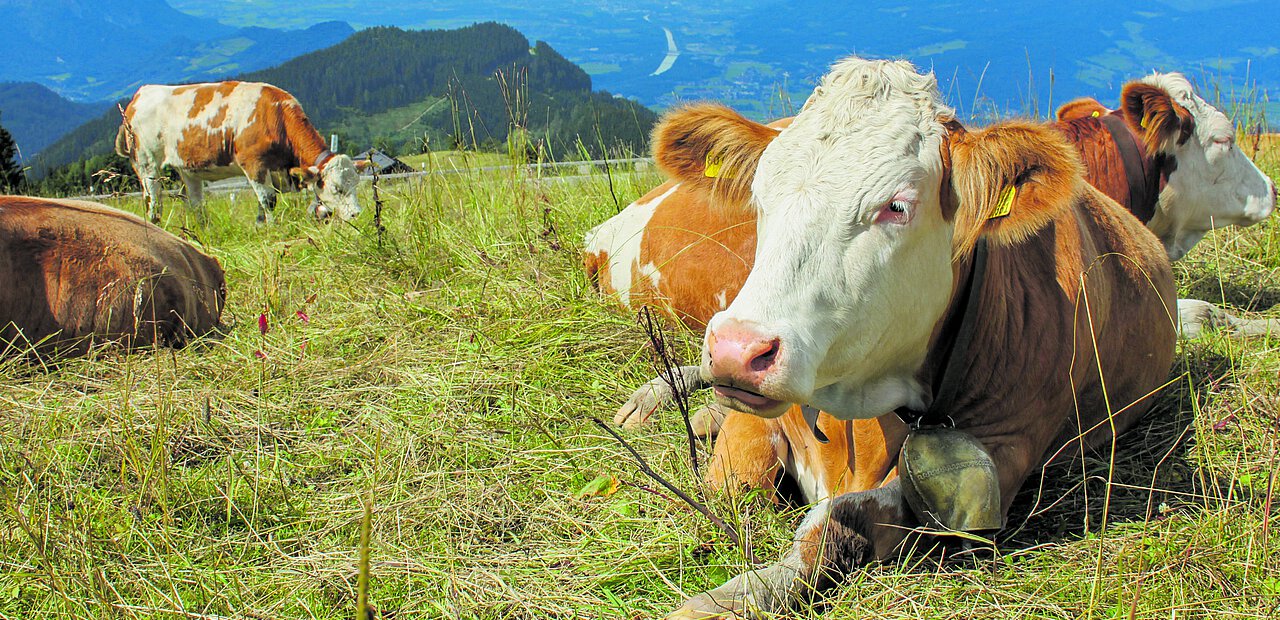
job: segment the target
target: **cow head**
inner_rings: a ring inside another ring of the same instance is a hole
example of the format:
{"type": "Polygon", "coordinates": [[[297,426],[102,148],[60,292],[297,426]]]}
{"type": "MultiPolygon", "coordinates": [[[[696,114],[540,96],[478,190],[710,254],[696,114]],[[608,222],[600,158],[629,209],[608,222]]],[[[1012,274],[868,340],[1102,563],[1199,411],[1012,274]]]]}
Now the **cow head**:
{"type": "Polygon", "coordinates": [[[1230,225],[1248,226],[1264,220],[1276,206],[1276,184],[1259,170],[1237,145],[1235,127],[1226,115],[1199,97],[1185,77],[1177,73],[1155,74],[1129,84],[1122,90],[1122,107],[1128,124],[1145,142],[1149,152],[1155,154],[1167,177],[1167,183],[1160,194],[1156,214],[1148,224],[1165,245],[1171,260],[1178,260],[1212,228],[1230,225]]]}
{"type": "Polygon", "coordinates": [[[1023,123],[1007,123],[966,135],[942,101],[933,75],[919,75],[908,62],[868,61],[854,58],[838,63],[822,81],[789,128],[776,135],[722,109],[694,108],[673,113],[654,132],[658,164],[683,183],[705,177],[705,153],[754,152],[758,167],[732,171],[739,182],[750,182],[750,198],[759,212],[756,264],[732,305],[712,318],[704,342],[702,374],[717,386],[716,399],[731,408],[769,417],[780,415],[789,403],[809,403],[842,418],[871,418],[905,405],[923,407],[924,391],[915,376],[924,362],[932,332],[951,300],[955,286],[953,259],[965,260],[980,236],[997,245],[1017,243],[1066,209],[1084,187],[1078,155],[1059,133],[1023,123]],[[1015,191],[1011,213],[997,219],[989,218],[1012,187],[1015,191]],[[707,133],[713,119],[721,126],[707,133]]]}
{"type": "Polygon", "coordinates": [[[305,186],[314,190],[318,199],[314,215],[320,219],[325,219],[331,215],[336,214],[344,220],[351,220],[358,216],[362,210],[357,199],[359,179],[357,168],[350,156],[343,154],[332,156],[320,166],[296,167],[290,170],[291,174],[305,186]]]}

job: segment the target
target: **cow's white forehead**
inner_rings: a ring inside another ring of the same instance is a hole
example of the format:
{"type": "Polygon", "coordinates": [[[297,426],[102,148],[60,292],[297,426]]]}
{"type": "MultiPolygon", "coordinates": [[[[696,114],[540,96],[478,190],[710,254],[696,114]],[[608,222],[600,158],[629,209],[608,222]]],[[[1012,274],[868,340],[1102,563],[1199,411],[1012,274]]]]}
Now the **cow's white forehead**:
{"type": "Polygon", "coordinates": [[[753,189],[759,199],[768,200],[770,195],[785,195],[823,193],[826,197],[857,201],[860,197],[846,194],[878,189],[851,181],[880,177],[887,185],[922,173],[921,166],[902,167],[903,160],[918,160],[928,168],[940,167],[939,147],[945,131],[938,118],[953,116],[953,110],[943,103],[933,74],[921,74],[908,62],[850,58],[835,64],[811,95],[792,124],[773,141],[762,156],[753,189]]]}

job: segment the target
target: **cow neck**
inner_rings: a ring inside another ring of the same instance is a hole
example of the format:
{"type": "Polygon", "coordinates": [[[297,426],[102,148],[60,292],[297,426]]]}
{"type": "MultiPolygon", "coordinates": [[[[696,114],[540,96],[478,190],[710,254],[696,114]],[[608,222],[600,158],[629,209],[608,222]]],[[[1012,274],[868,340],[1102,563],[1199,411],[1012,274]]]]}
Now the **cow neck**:
{"type": "Polygon", "coordinates": [[[1155,168],[1152,161],[1144,155],[1144,149],[1118,112],[1099,117],[1100,122],[1108,131],[1119,152],[1128,188],[1128,209],[1145,224],[1154,217],[1156,196],[1152,195],[1153,183],[1151,177],[1151,168],[1155,168]]]}
{"type": "Polygon", "coordinates": [[[962,271],[962,286],[944,317],[931,349],[943,352],[927,383],[931,385],[933,397],[925,411],[921,412],[904,407],[897,410],[898,415],[906,422],[914,427],[927,426],[954,426],[952,408],[958,396],[961,387],[964,364],[977,331],[981,291],[984,286],[987,272],[988,248],[987,241],[980,238],[975,246],[967,273],[962,271]]]}

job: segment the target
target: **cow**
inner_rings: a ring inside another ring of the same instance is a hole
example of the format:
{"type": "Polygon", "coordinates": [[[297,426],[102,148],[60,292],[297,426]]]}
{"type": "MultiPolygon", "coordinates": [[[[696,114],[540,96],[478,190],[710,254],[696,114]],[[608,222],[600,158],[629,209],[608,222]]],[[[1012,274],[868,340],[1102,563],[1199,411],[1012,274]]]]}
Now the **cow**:
{"type": "MultiPolygon", "coordinates": [[[[1182,75],[1158,73],[1127,85],[1120,96],[1126,105],[1114,111],[1089,98],[1064,104],[1053,127],[1067,135],[1086,162],[1086,179],[1158,231],[1173,232],[1163,240],[1172,259],[1185,253],[1187,239],[1199,240],[1213,225],[1251,225],[1266,217],[1274,207],[1274,184],[1223,138],[1224,115],[1198,98],[1182,75]],[[1184,127],[1166,144],[1149,145],[1142,118],[1164,106],[1187,110],[1195,127],[1215,127],[1217,132],[1179,145],[1184,127]],[[1205,201],[1203,193],[1178,191],[1181,186],[1218,183],[1218,192],[1235,200],[1205,201]],[[1214,156],[1220,168],[1177,166],[1181,158],[1204,163],[1214,156]]],[[[587,235],[584,254],[587,272],[602,291],[616,295],[623,305],[650,304],[668,308],[691,329],[702,331],[713,313],[725,308],[737,293],[755,258],[755,219],[752,210],[711,206],[705,192],[669,180],[587,235]]],[[[781,470],[796,483],[806,502],[879,485],[889,475],[907,427],[893,414],[874,421],[837,421],[823,414],[816,423],[829,442],[819,444],[797,408],[774,421],[733,414],[713,405],[694,415],[694,428],[702,435],[720,434],[707,476],[712,488],[775,488],[781,470]]],[[[1236,334],[1280,333],[1274,321],[1240,319],[1203,300],[1179,299],[1180,332],[1194,339],[1204,328],[1223,329],[1236,334]]],[[[628,427],[646,421],[672,394],[666,380],[659,377],[643,386],[620,409],[614,421],[628,427]]],[[[680,369],[685,386],[703,387],[696,365],[680,369]]],[[[791,119],[771,123],[771,127],[784,128],[791,119]]]]}
{"type": "Polygon", "coordinates": [[[93,202],[0,195],[0,270],[7,284],[0,291],[0,347],[6,356],[19,355],[52,358],[85,354],[93,345],[114,343],[129,349],[158,345],[180,347],[193,339],[218,330],[226,296],[224,273],[217,260],[175,236],[133,214],[93,202]]]}
{"type": "MultiPolygon", "coordinates": [[[[1086,182],[1080,155],[1062,133],[1042,124],[1011,120],[970,132],[953,119],[932,74],[920,74],[909,62],[847,58],[826,74],[788,129],[779,133],[718,106],[696,106],[669,113],[655,131],[654,158],[671,179],[704,189],[727,201],[747,195],[757,210],[757,258],[737,297],[707,324],[700,371],[723,408],[773,419],[797,405],[809,405],[844,421],[942,408],[954,426],[980,442],[994,463],[1002,516],[1022,483],[1052,454],[1099,446],[1146,412],[1174,362],[1176,298],[1168,252],[1156,237],[1120,205],[1086,182]],[[967,347],[941,341],[942,325],[972,324],[967,347]],[[934,404],[935,383],[942,374],[955,375],[953,398],[934,404]],[[745,163],[712,178],[707,169],[720,161],[745,163]]],[[[814,590],[820,593],[866,562],[891,558],[921,520],[904,500],[902,479],[896,476],[878,487],[821,500],[801,523],[793,546],[778,563],[740,575],[684,604],[672,617],[702,618],[782,612],[814,590]]],[[[1176,112],[1168,107],[1147,118],[1147,129],[1160,135],[1180,131],[1176,112]]]]}
{"type": "Polygon", "coordinates": [[[278,189],[295,189],[295,180],[315,193],[313,212],[320,220],[335,214],[348,221],[362,212],[356,194],[359,178],[357,168],[349,155],[332,153],[293,95],[271,84],[228,81],[183,85],[143,85],[125,108],[115,144],[118,155],[129,158],[142,186],[150,220],[158,223],[162,213],[162,193],[159,180],[165,165],[176,170],[185,186],[188,202],[202,221],[205,217],[203,207],[203,181],[244,175],[258,198],[258,224],[271,223],[278,189]]]}

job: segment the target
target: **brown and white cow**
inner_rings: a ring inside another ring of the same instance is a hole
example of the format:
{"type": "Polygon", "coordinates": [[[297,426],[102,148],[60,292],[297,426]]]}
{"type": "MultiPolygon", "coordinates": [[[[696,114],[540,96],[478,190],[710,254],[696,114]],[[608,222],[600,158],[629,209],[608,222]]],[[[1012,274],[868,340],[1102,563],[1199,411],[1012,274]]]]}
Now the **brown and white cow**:
{"type": "Polygon", "coordinates": [[[177,170],[186,188],[188,201],[203,220],[203,182],[245,175],[259,200],[259,224],[271,222],[278,189],[293,188],[290,176],[315,192],[316,202],[312,205],[317,217],[324,218],[334,213],[348,221],[361,213],[356,194],[359,178],[356,166],[348,155],[332,153],[293,95],[270,84],[232,81],[175,86],[147,85],[140,87],[124,112],[124,118],[116,140],[116,152],[130,159],[143,187],[150,220],[157,223],[162,213],[162,194],[159,181],[164,165],[177,170]]]}
{"type": "MultiPolygon", "coordinates": [[[[908,63],[851,59],[834,66],[787,131],[772,136],[742,117],[731,120],[723,109],[693,108],[669,116],[656,133],[655,150],[660,166],[680,182],[749,190],[759,214],[756,261],[738,296],[708,326],[701,370],[726,408],[776,418],[793,404],[809,403],[840,419],[868,419],[903,408],[923,410],[941,365],[937,328],[957,312],[958,282],[964,282],[979,238],[991,246],[972,347],[950,365],[960,373],[960,392],[947,409],[956,426],[981,440],[995,461],[1005,510],[1023,481],[1055,450],[1080,438],[1095,446],[1111,428],[1121,432],[1146,409],[1173,361],[1175,299],[1167,253],[1156,238],[1125,210],[1084,181],[1079,155],[1061,133],[1044,126],[1012,121],[966,134],[942,102],[932,75],[919,75],[908,63]],[[705,179],[705,162],[754,159],[760,165],[735,169],[732,181],[705,179]],[[995,211],[1002,203],[1011,205],[1006,216],[995,211]]],[[[678,616],[780,612],[814,586],[821,589],[864,562],[891,556],[917,520],[904,502],[897,477],[879,487],[821,501],[804,522],[792,550],[777,564],[742,575],[684,605],[678,616]]],[[[1165,125],[1174,119],[1163,113],[1150,121],[1165,125]]]]}
{"type": "Polygon", "coordinates": [[[118,343],[131,348],[155,345],[180,346],[219,327],[226,294],[224,273],[217,261],[179,238],[133,214],[91,202],[0,195],[0,269],[6,286],[0,288],[0,349],[6,354],[67,355],[82,354],[97,343],[118,343]]]}
{"type": "MultiPolygon", "coordinates": [[[[712,315],[733,299],[754,259],[755,211],[710,204],[704,191],[671,181],[654,190],[587,235],[586,267],[601,289],[635,308],[644,303],[667,308],[691,328],[701,331],[712,315]],[[618,273],[622,265],[632,265],[630,272],[618,273]]],[[[1177,240],[1198,239],[1213,225],[1252,224],[1271,210],[1266,197],[1275,186],[1262,176],[1257,192],[1247,191],[1255,168],[1248,160],[1233,162],[1217,153],[1218,162],[1238,170],[1226,176],[1215,170],[1178,170],[1175,146],[1188,153],[1195,145],[1176,145],[1186,126],[1185,120],[1162,128],[1166,135],[1148,134],[1141,120],[1161,109],[1183,109],[1172,93],[1151,93],[1150,83],[1173,83],[1175,93],[1188,84],[1178,74],[1158,74],[1126,86],[1121,96],[1126,108],[1112,112],[1092,99],[1073,101],[1059,110],[1059,122],[1054,124],[1076,147],[1087,165],[1086,179],[1148,223],[1160,210],[1166,221],[1179,221],[1177,240]],[[1239,198],[1218,203],[1213,217],[1196,217],[1206,207],[1197,195],[1169,189],[1166,180],[1188,174],[1211,175],[1204,184],[1225,177],[1242,179],[1243,190],[1221,187],[1222,193],[1239,198]]],[[[809,503],[844,492],[876,487],[893,471],[893,463],[907,427],[893,414],[877,420],[838,421],[823,414],[817,424],[831,442],[818,444],[797,407],[774,421],[731,413],[720,427],[725,412],[712,405],[695,416],[696,428],[720,432],[707,478],[713,487],[773,488],[780,470],[795,480],[809,503]]],[[[1186,299],[1178,300],[1181,332],[1193,338],[1204,328],[1225,329],[1238,334],[1280,333],[1274,321],[1240,319],[1207,302],[1186,299]]],[[[635,392],[614,419],[628,427],[643,422],[671,396],[666,380],[656,379],[635,392]]],[[[1191,117],[1198,127],[1220,125],[1221,113],[1209,106],[1193,105],[1198,111],[1191,117]]],[[[686,386],[700,387],[697,366],[682,368],[686,386]]],[[[1209,135],[1207,151],[1222,143],[1221,136],[1209,135]]],[[[790,118],[771,125],[784,128],[790,118]]]]}

